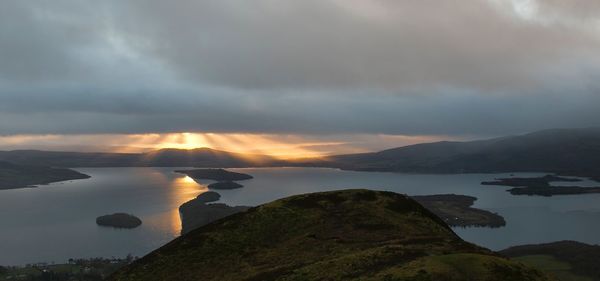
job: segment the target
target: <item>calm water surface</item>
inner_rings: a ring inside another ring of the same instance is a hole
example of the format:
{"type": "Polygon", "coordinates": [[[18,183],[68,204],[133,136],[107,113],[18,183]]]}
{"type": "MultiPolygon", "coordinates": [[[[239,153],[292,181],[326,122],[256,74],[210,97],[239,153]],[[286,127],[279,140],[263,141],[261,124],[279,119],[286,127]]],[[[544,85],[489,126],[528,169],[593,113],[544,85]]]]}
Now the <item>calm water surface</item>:
{"type": "MultiPolygon", "coordinates": [[[[15,265],[36,262],[63,262],[69,258],[92,257],[122,257],[128,254],[143,255],[178,236],[181,227],[177,208],[183,203],[206,191],[205,183],[199,184],[187,177],[171,172],[177,168],[83,168],[78,170],[93,177],[89,179],[53,184],[36,188],[9,190],[0,191],[0,265],[15,265]],[[100,227],[95,224],[95,217],[115,212],[125,212],[134,214],[143,220],[143,226],[132,230],[122,230],[100,227]]],[[[221,202],[234,205],[256,205],[290,195],[318,191],[351,188],[366,188],[418,195],[449,193],[471,195],[479,198],[475,206],[501,214],[507,221],[507,227],[494,229],[484,228],[458,228],[454,230],[464,239],[496,250],[518,244],[546,242],[567,239],[596,244],[600,243],[600,195],[584,195],[545,197],[514,196],[505,191],[505,187],[480,186],[481,181],[509,175],[497,174],[424,175],[340,171],[332,169],[306,168],[261,168],[257,169],[231,169],[253,175],[254,179],[242,183],[246,186],[242,189],[217,191],[223,196],[221,202]]],[[[518,176],[535,176],[540,174],[520,174],[518,176]]],[[[588,181],[580,185],[595,185],[588,181]]]]}

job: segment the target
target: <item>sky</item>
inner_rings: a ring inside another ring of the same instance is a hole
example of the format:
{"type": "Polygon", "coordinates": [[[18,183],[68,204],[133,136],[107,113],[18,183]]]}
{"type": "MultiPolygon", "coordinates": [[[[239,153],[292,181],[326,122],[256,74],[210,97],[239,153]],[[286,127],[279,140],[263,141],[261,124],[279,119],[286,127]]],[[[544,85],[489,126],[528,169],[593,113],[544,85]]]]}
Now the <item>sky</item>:
{"type": "Polygon", "coordinates": [[[75,150],[135,148],[139,150],[170,146],[184,148],[202,146],[243,151],[303,154],[360,152],[441,139],[462,140],[516,134],[550,128],[600,126],[600,1],[591,0],[417,0],[173,0],[97,0],[4,0],[0,8],[0,149],[55,148],[75,150]]]}

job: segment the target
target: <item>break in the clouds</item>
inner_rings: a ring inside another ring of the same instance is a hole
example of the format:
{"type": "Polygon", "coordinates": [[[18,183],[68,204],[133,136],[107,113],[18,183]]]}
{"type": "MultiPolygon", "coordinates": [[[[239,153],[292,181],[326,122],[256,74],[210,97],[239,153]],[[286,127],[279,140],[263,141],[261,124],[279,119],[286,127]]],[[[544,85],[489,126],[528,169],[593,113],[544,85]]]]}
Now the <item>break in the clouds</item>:
{"type": "Polygon", "coordinates": [[[191,132],[213,132],[287,134],[498,135],[555,127],[600,126],[600,4],[591,0],[560,1],[511,0],[418,1],[390,0],[194,0],[21,1],[10,0],[0,3],[0,134],[75,134],[191,132]]]}

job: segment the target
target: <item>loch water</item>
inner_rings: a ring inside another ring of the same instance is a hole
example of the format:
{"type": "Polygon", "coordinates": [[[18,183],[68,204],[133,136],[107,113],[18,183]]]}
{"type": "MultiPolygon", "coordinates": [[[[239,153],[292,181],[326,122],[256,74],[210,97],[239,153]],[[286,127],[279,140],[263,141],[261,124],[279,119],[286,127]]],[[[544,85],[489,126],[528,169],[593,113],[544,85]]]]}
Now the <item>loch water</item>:
{"type": "MultiPolygon", "coordinates": [[[[123,257],[129,254],[140,256],[144,255],[177,237],[181,228],[178,207],[206,190],[211,181],[198,183],[188,177],[172,172],[179,168],[81,168],[76,170],[91,175],[90,179],[63,182],[32,188],[0,190],[0,265],[19,265],[38,262],[64,262],[70,258],[109,257],[123,257]],[[124,212],[134,214],[142,219],[143,225],[135,229],[116,229],[96,226],[95,217],[116,212],[124,212]]],[[[354,188],[365,188],[391,191],[413,195],[446,194],[462,194],[478,197],[475,207],[498,213],[506,218],[507,226],[500,228],[453,228],[463,239],[496,250],[515,245],[563,240],[574,240],[595,244],[600,244],[600,194],[545,197],[533,196],[514,196],[507,192],[505,187],[480,185],[480,181],[509,176],[508,174],[473,174],[437,175],[342,171],[335,169],[317,168],[251,168],[230,170],[254,175],[254,179],[241,182],[245,187],[240,189],[217,191],[222,195],[221,202],[233,205],[257,205],[290,195],[320,191],[354,188]]],[[[585,181],[576,185],[594,186],[600,183],[585,181]]],[[[537,176],[541,174],[519,173],[516,176],[537,176]]]]}

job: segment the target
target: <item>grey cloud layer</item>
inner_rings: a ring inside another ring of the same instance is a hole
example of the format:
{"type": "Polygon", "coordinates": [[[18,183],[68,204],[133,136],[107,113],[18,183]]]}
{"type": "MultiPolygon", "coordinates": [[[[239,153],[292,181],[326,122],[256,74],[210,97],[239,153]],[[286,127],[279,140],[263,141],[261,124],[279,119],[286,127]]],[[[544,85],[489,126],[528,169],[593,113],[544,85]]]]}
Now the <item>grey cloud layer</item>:
{"type": "Polygon", "coordinates": [[[594,105],[600,103],[600,6],[593,1],[469,0],[462,1],[334,0],[278,0],[232,1],[225,0],[133,1],[29,1],[9,0],[2,3],[0,14],[0,134],[37,133],[129,133],[185,131],[299,133],[467,134],[505,134],[552,127],[587,126],[600,125],[600,113],[594,105]]]}

